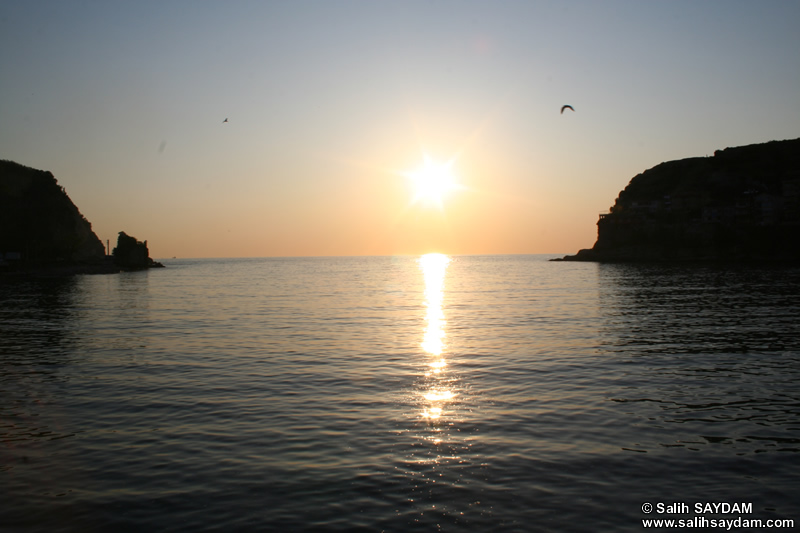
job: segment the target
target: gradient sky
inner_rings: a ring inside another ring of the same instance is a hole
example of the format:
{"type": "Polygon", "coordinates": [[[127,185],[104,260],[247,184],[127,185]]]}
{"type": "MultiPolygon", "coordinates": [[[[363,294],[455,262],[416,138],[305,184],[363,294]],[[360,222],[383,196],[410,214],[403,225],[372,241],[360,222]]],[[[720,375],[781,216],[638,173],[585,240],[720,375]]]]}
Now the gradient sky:
{"type": "Polygon", "coordinates": [[[146,2],[2,0],[0,10],[0,158],[52,172],[104,242],[123,231],[149,243],[151,257],[208,257],[420,254],[571,253],[595,243],[597,214],[606,211],[633,176],[663,161],[712,154],[714,149],[800,137],[800,1],[525,2],[409,1],[168,1],[146,2]],[[415,195],[403,173],[422,166],[425,154],[440,162],[456,158],[452,168],[462,186],[438,207],[412,201],[415,195]],[[563,104],[571,104],[576,112],[558,113],[563,104]]]}

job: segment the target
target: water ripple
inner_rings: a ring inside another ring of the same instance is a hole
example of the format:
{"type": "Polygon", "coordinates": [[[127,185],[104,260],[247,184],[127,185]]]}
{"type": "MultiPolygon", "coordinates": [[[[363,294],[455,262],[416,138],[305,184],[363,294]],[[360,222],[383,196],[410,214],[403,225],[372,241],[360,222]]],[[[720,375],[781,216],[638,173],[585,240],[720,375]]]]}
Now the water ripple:
{"type": "Polygon", "coordinates": [[[0,472],[7,497],[0,507],[0,522],[13,529],[52,531],[255,530],[316,531],[529,531],[532,524],[544,530],[640,530],[641,501],[752,501],[760,516],[792,518],[800,485],[800,323],[800,271],[792,268],[713,268],[550,263],[538,256],[432,258],[428,275],[415,257],[174,261],[158,271],[0,284],[0,472]]]}

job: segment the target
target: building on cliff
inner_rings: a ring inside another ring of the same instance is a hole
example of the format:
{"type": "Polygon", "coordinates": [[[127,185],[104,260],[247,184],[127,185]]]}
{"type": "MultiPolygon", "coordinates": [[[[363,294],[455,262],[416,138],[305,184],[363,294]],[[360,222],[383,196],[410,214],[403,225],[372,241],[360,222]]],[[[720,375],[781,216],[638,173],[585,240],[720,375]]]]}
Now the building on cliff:
{"type": "Polygon", "coordinates": [[[629,261],[644,260],[800,260],[800,138],[718,150],[713,157],[693,158],[663,163],[634,177],[621,192],[608,213],[601,214],[598,221],[598,238],[593,247],[563,259],[571,260],[629,261]]]}

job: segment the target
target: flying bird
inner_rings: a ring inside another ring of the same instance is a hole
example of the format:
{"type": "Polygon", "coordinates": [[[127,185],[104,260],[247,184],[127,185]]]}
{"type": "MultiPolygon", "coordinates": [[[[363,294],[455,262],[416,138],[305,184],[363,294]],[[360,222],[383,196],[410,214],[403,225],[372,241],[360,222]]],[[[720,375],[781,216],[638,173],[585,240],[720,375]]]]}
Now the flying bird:
{"type": "MultiPolygon", "coordinates": [[[[228,122],[228,118],[225,118],[223,121],[223,123],[227,123],[228,122]]],[[[562,111],[563,113],[563,108],[562,111]]]]}
{"type": "Polygon", "coordinates": [[[573,112],[575,111],[573,107],[570,105],[563,105],[561,109],[561,113],[562,115],[565,109],[569,109],[573,111],[573,112]]]}

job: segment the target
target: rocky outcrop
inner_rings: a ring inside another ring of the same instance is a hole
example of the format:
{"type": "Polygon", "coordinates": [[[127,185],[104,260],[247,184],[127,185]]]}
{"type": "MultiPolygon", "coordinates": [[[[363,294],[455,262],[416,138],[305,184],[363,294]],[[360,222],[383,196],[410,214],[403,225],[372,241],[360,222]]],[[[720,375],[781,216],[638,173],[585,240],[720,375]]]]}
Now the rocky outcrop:
{"type": "Polygon", "coordinates": [[[124,232],[120,232],[118,236],[118,242],[112,253],[114,263],[122,269],[131,270],[135,270],[156,267],[163,267],[163,265],[152,260],[149,256],[149,252],[146,241],[142,242],[133,237],[129,236],[124,232]]]}
{"type": "Polygon", "coordinates": [[[84,262],[103,260],[105,253],[105,247],[92,230],[91,225],[72,202],[63,187],[59,186],[52,173],[34,169],[9,161],[0,161],[0,253],[10,254],[29,265],[39,265],[51,263],[84,262]]]}
{"type": "Polygon", "coordinates": [[[27,167],[11,161],[0,161],[0,272],[30,274],[38,276],[58,276],[82,273],[105,273],[118,272],[122,269],[135,269],[163,266],[149,258],[146,242],[141,243],[121,232],[113,258],[105,255],[105,247],[93,231],[91,225],[70,199],[63,187],[59,186],[52,173],[27,167]]]}
{"type": "Polygon", "coordinates": [[[598,223],[598,237],[594,246],[562,259],[578,261],[772,261],[800,261],[800,138],[718,150],[713,157],[693,158],[663,163],[634,177],[620,194],[607,214],[601,214],[598,223]]]}

